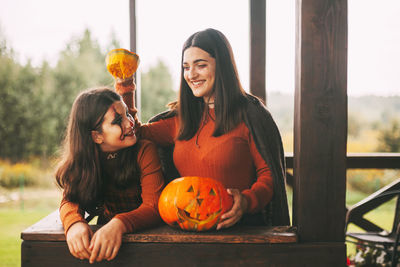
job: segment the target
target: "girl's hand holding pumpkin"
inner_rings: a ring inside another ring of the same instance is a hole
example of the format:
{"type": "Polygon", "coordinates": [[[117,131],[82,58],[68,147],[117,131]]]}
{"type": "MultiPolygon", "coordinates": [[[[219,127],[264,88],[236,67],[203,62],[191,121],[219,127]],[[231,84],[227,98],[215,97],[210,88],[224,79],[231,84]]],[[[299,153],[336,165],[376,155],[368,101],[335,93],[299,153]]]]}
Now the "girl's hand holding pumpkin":
{"type": "Polygon", "coordinates": [[[227,189],[228,194],[232,195],[233,196],[233,200],[234,202],[231,210],[221,216],[221,222],[218,224],[216,229],[218,230],[223,228],[227,228],[232,226],[240,220],[244,213],[246,213],[248,204],[246,198],[242,195],[238,189],[227,189]]]}
{"type": "Polygon", "coordinates": [[[92,237],[93,233],[91,229],[87,223],[83,222],[75,222],[69,229],[66,235],[66,239],[70,252],[73,256],[82,260],[90,258],[90,252],[89,248],[90,238],[92,237]]]}
{"type": "Polygon", "coordinates": [[[136,86],[135,81],[133,76],[123,79],[119,78],[115,78],[114,81],[114,87],[116,90],[116,92],[122,96],[127,93],[133,92],[136,90],[136,86]]]}
{"type": "Polygon", "coordinates": [[[89,261],[91,263],[98,262],[104,259],[109,261],[115,258],[118,252],[121,245],[122,240],[122,236],[127,230],[125,226],[121,220],[117,219],[113,219],[97,231],[95,233],[90,243],[89,247],[91,254],[89,261]]]}
{"type": "Polygon", "coordinates": [[[136,114],[137,114],[137,110],[135,106],[135,102],[134,91],[136,90],[136,86],[133,75],[131,77],[124,79],[119,78],[115,78],[115,80],[114,87],[116,91],[123,99],[125,103],[128,107],[129,108],[129,112],[134,118],[138,125],[138,120],[136,114]]]}

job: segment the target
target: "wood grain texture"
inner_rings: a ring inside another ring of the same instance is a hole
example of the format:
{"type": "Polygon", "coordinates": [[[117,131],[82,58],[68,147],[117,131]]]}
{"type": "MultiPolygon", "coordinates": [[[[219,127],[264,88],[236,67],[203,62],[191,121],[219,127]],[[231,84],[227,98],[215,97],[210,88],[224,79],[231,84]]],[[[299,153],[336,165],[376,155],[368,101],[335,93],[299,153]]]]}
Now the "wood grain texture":
{"type": "MultiPolygon", "coordinates": [[[[187,232],[177,229],[172,228],[166,225],[162,225],[156,228],[143,231],[137,233],[127,234],[123,235],[123,242],[142,243],[156,242],[157,243],[247,243],[293,243],[297,242],[297,236],[294,228],[288,226],[272,227],[258,227],[236,226],[231,228],[218,231],[200,232],[201,233],[187,232]]],[[[55,211],[37,223],[28,228],[22,232],[21,237],[23,240],[38,241],[65,241],[64,231],[59,216],[59,212],[55,211]]],[[[100,227],[92,224],[91,228],[95,231],[100,227]]]]}
{"type": "MultiPolygon", "coordinates": [[[[346,169],[400,169],[400,153],[347,153],[346,164],[346,169]]],[[[289,152],[285,152],[286,164],[286,168],[293,168],[293,153],[289,152]]]]}
{"type": "MultiPolygon", "coordinates": [[[[110,262],[104,261],[96,264],[93,266],[146,266],[223,266],[280,266],[289,267],[293,266],[298,267],[304,266],[311,267],[330,267],[345,266],[345,252],[346,248],[344,243],[321,243],[299,244],[206,244],[168,243],[123,243],[116,258],[110,262]]],[[[55,266],[59,267],[82,266],[90,266],[86,260],[79,260],[70,255],[66,242],[53,242],[23,241],[22,248],[21,267],[39,267],[55,266]]]]}
{"type": "Polygon", "coordinates": [[[265,83],[266,75],[266,0],[250,0],[250,74],[250,92],[260,98],[266,103],[266,87],[265,83]]]}
{"type": "Polygon", "coordinates": [[[346,175],[347,116],[347,0],[297,0],[296,5],[296,58],[294,136],[294,178],[293,215],[294,223],[298,228],[299,242],[328,241],[344,241],[346,175]]]}
{"type": "Polygon", "coordinates": [[[136,52],[137,41],[136,34],[137,31],[136,26],[136,0],[129,0],[129,7],[130,29],[130,51],[137,53],[136,52]]]}

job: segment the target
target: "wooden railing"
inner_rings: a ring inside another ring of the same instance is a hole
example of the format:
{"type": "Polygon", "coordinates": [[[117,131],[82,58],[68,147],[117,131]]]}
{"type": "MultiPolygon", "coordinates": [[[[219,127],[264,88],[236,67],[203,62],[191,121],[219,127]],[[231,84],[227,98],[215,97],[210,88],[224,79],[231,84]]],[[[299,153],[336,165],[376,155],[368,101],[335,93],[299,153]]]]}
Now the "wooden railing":
{"type": "MultiPolygon", "coordinates": [[[[137,266],[187,266],[194,262],[212,266],[257,265],[295,266],[300,262],[313,262],[312,266],[339,266],[343,260],[339,258],[335,263],[333,255],[344,255],[345,246],[339,242],[302,243],[299,239],[295,227],[235,227],[223,231],[204,233],[194,233],[178,231],[164,225],[158,228],[132,234],[125,235],[123,239],[123,245],[116,259],[110,262],[100,262],[99,266],[129,266],[133,263],[137,266]]],[[[58,211],[56,211],[29,228],[22,232],[21,261],[22,266],[88,266],[89,262],[79,260],[70,255],[66,242],[58,211]]],[[[400,153],[349,153],[347,159],[347,168],[372,169],[400,169],[400,153]]],[[[293,168],[293,157],[292,153],[286,153],[287,168],[293,168]]],[[[93,224],[93,230],[98,229],[93,224]]]]}
{"type": "MultiPolygon", "coordinates": [[[[400,169],[400,153],[348,153],[346,162],[347,166],[347,169],[400,169]]],[[[285,153],[287,168],[293,168],[293,153],[285,153]]]]}
{"type": "MultiPolygon", "coordinates": [[[[348,153],[346,161],[347,169],[400,169],[400,153],[348,153]]],[[[289,170],[293,168],[293,153],[285,153],[286,162],[286,166],[289,170]]],[[[293,175],[291,172],[287,172],[286,183],[291,187],[293,187],[294,181],[293,175]]]]}

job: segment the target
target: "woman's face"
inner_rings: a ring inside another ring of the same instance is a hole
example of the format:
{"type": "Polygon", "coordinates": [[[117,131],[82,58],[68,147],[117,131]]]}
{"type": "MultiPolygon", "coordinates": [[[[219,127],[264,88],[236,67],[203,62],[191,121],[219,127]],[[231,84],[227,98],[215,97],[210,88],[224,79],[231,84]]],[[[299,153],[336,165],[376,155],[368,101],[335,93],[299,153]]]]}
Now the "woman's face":
{"type": "Polygon", "coordinates": [[[207,52],[197,47],[190,47],[184,51],[183,60],[183,72],[184,78],[191,89],[194,96],[203,98],[205,102],[214,102],[214,94],[213,89],[215,81],[215,73],[216,65],[215,58],[211,57],[207,52]]]}
{"type": "Polygon", "coordinates": [[[107,152],[113,152],[133,145],[137,142],[137,138],[135,134],[134,127],[134,121],[132,117],[128,112],[128,110],[124,102],[120,101],[115,101],[110,107],[106,113],[102,125],[102,132],[93,131],[96,132],[92,136],[94,141],[99,144],[102,151],[107,152]]]}

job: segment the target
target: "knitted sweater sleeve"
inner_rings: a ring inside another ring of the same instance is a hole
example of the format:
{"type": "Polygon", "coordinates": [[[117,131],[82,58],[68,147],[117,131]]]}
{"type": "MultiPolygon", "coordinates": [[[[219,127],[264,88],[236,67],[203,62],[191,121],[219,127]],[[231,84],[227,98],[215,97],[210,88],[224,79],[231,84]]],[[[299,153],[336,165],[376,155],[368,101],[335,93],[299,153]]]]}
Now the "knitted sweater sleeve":
{"type": "Polygon", "coordinates": [[[257,179],[252,185],[250,189],[247,189],[241,192],[245,196],[248,203],[247,212],[252,213],[258,212],[270,202],[272,198],[273,194],[273,178],[270,169],[268,165],[264,160],[261,155],[258,151],[253,139],[250,133],[249,137],[249,141],[250,151],[252,156],[256,171],[256,175],[257,179]]]}
{"type": "Polygon", "coordinates": [[[124,81],[115,83],[115,89],[118,94],[123,98],[123,100],[127,106],[130,113],[135,119],[138,123],[137,114],[137,110],[135,106],[135,91],[136,87],[134,83],[132,78],[131,78],[124,81]]]}
{"type": "Polygon", "coordinates": [[[175,117],[170,118],[166,119],[162,119],[156,122],[143,124],[139,120],[137,116],[137,110],[135,106],[134,93],[136,88],[131,78],[123,82],[115,82],[115,88],[117,93],[122,96],[123,100],[127,106],[130,113],[135,119],[136,129],[136,133],[139,138],[147,139],[159,145],[170,145],[174,143],[176,133],[177,125],[177,118],[175,117]]]}
{"type": "Polygon", "coordinates": [[[141,171],[141,176],[140,180],[141,184],[141,190],[142,204],[137,209],[127,212],[117,214],[114,218],[120,219],[124,224],[128,230],[128,232],[138,231],[144,228],[150,227],[155,225],[161,221],[158,211],[158,200],[164,185],[163,174],[162,176],[161,167],[156,148],[154,144],[150,142],[144,142],[143,145],[138,154],[138,161],[141,171]]]}
{"type": "Polygon", "coordinates": [[[84,218],[84,211],[80,209],[78,204],[67,201],[64,197],[61,202],[59,210],[60,212],[60,218],[62,222],[64,229],[65,234],[67,233],[69,229],[74,223],[81,222],[87,222],[84,218]]]}

